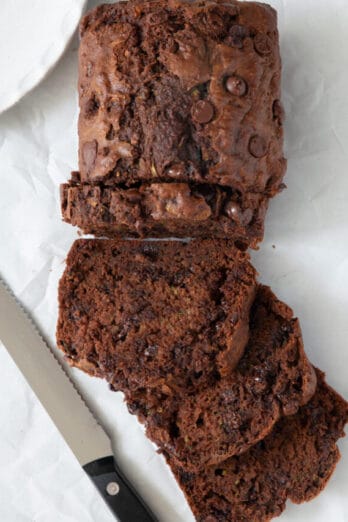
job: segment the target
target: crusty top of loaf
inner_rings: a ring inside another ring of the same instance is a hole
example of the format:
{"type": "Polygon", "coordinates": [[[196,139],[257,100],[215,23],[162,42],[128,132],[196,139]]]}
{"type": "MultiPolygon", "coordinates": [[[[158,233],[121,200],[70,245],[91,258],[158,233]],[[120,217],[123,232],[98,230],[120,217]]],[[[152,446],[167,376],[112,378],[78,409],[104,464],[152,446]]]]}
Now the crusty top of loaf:
{"type": "Polygon", "coordinates": [[[173,1],[131,1],[99,6],[86,15],[81,24],[79,91],[81,112],[79,122],[81,180],[93,182],[133,184],[140,180],[171,180],[221,184],[240,192],[262,192],[270,196],[279,190],[285,167],[282,151],[283,138],[280,99],[280,63],[276,13],[269,5],[249,2],[173,1]]]}

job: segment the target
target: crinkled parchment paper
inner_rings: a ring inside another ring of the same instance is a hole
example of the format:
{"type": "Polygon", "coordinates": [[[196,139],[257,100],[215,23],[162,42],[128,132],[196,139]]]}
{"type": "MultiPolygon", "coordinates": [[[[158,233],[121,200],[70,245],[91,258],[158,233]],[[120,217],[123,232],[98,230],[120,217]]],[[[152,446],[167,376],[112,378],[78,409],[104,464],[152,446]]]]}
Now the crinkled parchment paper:
{"type": "MultiPolygon", "coordinates": [[[[301,320],[306,348],[314,364],[326,371],[330,383],[348,398],[348,174],[347,170],[348,114],[348,5],[346,0],[271,0],[279,12],[283,65],[283,98],[287,114],[286,147],[289,166],[286,181],[288,189],[272,202],[268,215],[265,241],[253,257],[262,281],[271,285],[279,297],[291,305],[301,320]]],[[[77,234],[73,228],[61,222],[59,207],[59,186],[77,166],[77,38],[55,69],[43,83],[14,107],[0,116],[0,273],[30,311],[49,341],[53,344],[57,311],[57,283],[63,269],[65,256],[77,234]]],[[[6,522],[107,522],[113,520],[102,502],[4,349],[0,346],[0,520],[6,522]]],[[[109,391],[106,384],[74,370],[71,375],[97,413],[112,433],[116,452],[129,477],[152,505],[162,522],[190,522],[193,518],[175,481],[134,417],[128,414],[121,395],[109,391]]],[[[343,457],[326,491],[313,502],[300,506],[290,504],[281,521],[348,522],[348,440],[341,440],[340,445],[343,457]]]]}

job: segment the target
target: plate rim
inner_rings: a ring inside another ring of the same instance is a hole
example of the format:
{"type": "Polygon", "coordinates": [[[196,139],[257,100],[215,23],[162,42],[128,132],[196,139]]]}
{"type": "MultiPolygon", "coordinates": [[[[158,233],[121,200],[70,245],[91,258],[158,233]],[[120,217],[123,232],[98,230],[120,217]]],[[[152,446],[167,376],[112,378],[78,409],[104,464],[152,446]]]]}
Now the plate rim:
{"type": "Polygon", "coordinates": [[[50,53],[47,53],[47,48],[44,49],[40,57],[37,61],[37,65],[30,74],[30,81],[26,82],[22,82],[25,76],[17,82],[22,83],[22,87],[15,89],[4,98],[0,99],[0,115],[12,107],[18,102],[27,94],[33,90],[51,71],[60,59],[70,43],[81,18],[87,6],[88,0],[75,0],[76,6],[76,16],[72,17],[72,22],[64,26],[64,30],[60,30],[61,39],[54,45],[51,45],[50,53]],[[4,103],[1,101],[5,99],[4,103]]]}

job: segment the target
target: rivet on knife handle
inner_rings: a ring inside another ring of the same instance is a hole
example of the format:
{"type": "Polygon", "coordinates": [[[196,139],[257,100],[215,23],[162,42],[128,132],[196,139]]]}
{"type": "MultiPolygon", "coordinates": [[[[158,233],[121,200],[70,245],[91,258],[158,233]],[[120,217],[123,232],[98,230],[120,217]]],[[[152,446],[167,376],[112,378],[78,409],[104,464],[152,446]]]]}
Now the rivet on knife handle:
{"type": "Polygon", "coordinates": [[[143,501],[132,488],[116,465],[113,457],[106,457],[87,464],[83,468],[94,484],[113,513],[116,514],[120,522],[156,522],[157,520],[143,501]]]}

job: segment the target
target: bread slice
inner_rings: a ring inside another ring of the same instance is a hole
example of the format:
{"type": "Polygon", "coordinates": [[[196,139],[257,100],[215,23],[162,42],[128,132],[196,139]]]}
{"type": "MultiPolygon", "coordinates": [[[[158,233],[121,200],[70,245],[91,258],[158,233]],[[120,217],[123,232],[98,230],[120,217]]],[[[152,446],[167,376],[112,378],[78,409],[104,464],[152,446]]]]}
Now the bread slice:
{"type": "Polygon", "coordinates": [[[113,187],[81,184],[72,181],[61,186],[61,208],[64,221],[81,229],[84,233],[113,238],[118,237],[148,237],[164,238],[168,237],[187,238],[233,238],[234,242],[242,247],[250,245],[255,246],[263,236],[265,214],[268,206],[268,199],[257,193],[245,194],[242,204],[231,198],[231,191],[216,185],[180,183],[150,183],[131,188],[113,187]]]}
{"type": "Polygon", "coordinates": [[[295,415],[284,417],[277,423],[269,435],[242,455],[233,457],[215,466],[206,468],[198,473],[191,473],[174,463],[172,457],[167,453],[167,460],[187,499],[198,522],[266,522],[280,515],[285,508],[286,500],[289,499],[298,504],[312,499],[323,490],[331,476],[340,457],[336,441],[344,435],[344,427],[348,420],[348,403],[324,382],[324,374],[317,370],[318,388],[312,400],[295,415]]]}
{"type": "MultiPolygon", "coordinates": [[[[233,455],[241,454],[268,434],[280,417],[295,414],[299,407],[307,403],[314,393],[316,385],[315,373],[305,354],[298,320],[293,318],[292,310],[277,299],[268,287],[260,285],[250,313],[249,325],[250,337],[243,356],[235,370],[222,378],[217,378],[214,384],[193,394],[182,393],[177,395],[175,404],[170,407],[166,405],[161,414],[150,410],[143,413],[148,435],[160,447],[165,449],[187,469],[201,469],[208,465],[216,464],[233,455]]],[[[148,396],[143,404],[148,405],[150,400],[148,396]]],[[[132,394],[128,394],[126,398],[132,400],[132,394]]]]}
{"type": "Polygon", "coordinates": [[[227,241],[206,240],[188,243],[180,241],[154,242],[92,240],[77,240],[68,255],[66,270],[59,284],[59,317],[57,329],[57,344],[64,352],[69,363],[93,375],[104,377],[118,390],[132,392],[142,388],[167,397],[196,392],[214,383],[217,377],[229,374],[239,362],[249,338],[249,313],[256,291],[256,273],[250,263],[249,256],[232,248],[227,241]]]}

